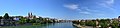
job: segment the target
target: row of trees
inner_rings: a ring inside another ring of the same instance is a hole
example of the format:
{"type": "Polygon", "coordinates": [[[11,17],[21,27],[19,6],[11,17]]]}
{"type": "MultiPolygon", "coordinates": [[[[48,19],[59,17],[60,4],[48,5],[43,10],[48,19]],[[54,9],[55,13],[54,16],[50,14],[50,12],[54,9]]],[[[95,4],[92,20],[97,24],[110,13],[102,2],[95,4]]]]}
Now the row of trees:
{"type": "Polygon", "coordinates": [[[118,28],[120,23],[119,22],[118,20],[114,20],[106,19],[101,19],[99,20],[85,20],[77,21],[73,21],[73,24],[80,24],[82,26],[91,26],[95,27],[100,26],[100,28],[108,28],[106,27],[118,28]]]}
{"type": "Polygon", "coordinates": [[[50,18],[41,18],[40,16],[40,18],[28,19],[21,17],[19,21],[17,21],[21,24],[29,23],[36,24],[40,24],[51,23],[55,23],[55,20],[47,20],[50,18]]]}

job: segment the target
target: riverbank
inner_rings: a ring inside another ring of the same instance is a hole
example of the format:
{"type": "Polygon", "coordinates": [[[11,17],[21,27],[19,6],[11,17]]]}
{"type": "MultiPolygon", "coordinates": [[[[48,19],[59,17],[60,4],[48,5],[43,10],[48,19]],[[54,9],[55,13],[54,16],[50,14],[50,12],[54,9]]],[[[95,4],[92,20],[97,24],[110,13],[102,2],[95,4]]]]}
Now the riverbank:
{"type": "Polygon", "coordinates": [[[77,27],[86,27],[84,28],[91,26],[97,28],[95,27],[100,28],[120,28],[120,21],[115,19],[98,19],[94,20],[82,20],[72,21],[73,25],[77,27]]]}
{"type": "Polygon", "coordinates": [[[91,26],[82,26],[79,24],[71,24],[74,26],[78,28],[94,28],[91,26]]]}

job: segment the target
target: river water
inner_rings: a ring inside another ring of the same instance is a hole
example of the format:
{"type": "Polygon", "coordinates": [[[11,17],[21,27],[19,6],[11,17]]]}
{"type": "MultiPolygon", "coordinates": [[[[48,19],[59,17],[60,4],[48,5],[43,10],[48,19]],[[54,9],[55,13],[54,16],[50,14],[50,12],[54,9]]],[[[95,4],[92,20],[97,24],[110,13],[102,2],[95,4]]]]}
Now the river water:
{"type": "Polygon", "coordinates": [[[48,24],[36,25],[27,25],[15,26],[8,26],[0,27],[1,28],[75,28],[72,24],[71,22],[67,22],[63,23],[54,23],[48,24]]]}

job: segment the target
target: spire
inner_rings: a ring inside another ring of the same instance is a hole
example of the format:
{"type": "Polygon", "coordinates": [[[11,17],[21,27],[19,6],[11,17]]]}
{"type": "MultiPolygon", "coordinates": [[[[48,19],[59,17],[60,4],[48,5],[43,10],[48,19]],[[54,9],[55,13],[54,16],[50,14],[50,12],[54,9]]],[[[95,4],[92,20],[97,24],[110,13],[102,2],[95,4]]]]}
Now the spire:
{"type": "Polygon", "coordinates": [[[28,18],[30,19],[34,19],[33,18],[32,12],[29,12],[28,14],[28,18]]]}

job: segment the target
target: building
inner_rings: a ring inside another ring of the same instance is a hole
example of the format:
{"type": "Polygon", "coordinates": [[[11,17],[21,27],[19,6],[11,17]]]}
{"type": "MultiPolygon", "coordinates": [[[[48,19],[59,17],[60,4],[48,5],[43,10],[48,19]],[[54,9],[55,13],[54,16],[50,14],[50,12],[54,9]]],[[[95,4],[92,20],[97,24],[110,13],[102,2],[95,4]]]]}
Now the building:
{"type": "Polygon", "coordinates": [[[33,19],[37,17],[34,15],[31,14],[33,13],[28,13],[28,19],[33,19]]]}
{"type": "Polygon", "coordinates": [[[118,20],[120,23],[120,16],[118,16],[118,20]]]}
{"type": "Polygon", "coordinates": [[[20,18],[14,17],[16,18],[12,18],[14,19],[12,20],[19,21],[20,18]]]}
{"type": "Polygon", "coordinates": [[[118,19],[120,19],[120,16],[118,16],[118,19]]]}

